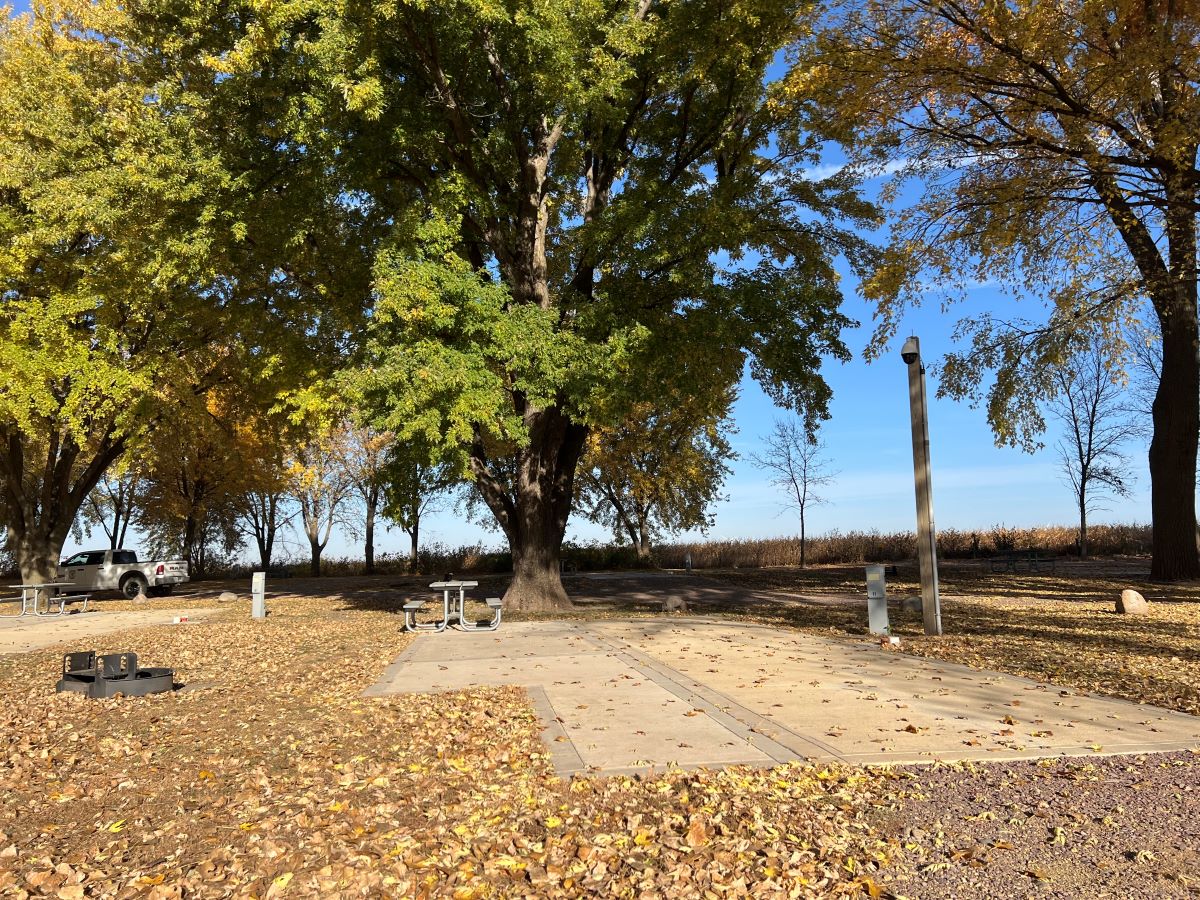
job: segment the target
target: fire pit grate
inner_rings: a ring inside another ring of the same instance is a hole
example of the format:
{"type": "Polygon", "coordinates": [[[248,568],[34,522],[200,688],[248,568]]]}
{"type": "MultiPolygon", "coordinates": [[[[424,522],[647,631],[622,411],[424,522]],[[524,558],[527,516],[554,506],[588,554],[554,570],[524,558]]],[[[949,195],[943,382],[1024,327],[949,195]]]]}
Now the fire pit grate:
{"type": "Polygon", "coordinates": [[[117,695],[138,696],[169,691],[175,687],[173,669],[160,667],[139,668],[136,654],[131,652],[97,655],[93,650],[66,654],[63,660],[63,675],[55,687],[58,692],[72,691],[85,694],[91,698],[109,698],[117,695]]]}

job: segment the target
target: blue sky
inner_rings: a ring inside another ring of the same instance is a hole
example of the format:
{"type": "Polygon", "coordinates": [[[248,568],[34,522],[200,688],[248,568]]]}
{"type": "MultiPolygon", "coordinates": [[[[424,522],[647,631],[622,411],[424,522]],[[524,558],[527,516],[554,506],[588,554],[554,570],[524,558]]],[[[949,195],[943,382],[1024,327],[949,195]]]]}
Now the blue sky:
{"type": "MultiPolygon", "coordinates": [[[[822,428],[832,466],[840,473],[825,492],[829,502],[812,510],[809,533],[858,529],[887,531],[913,528],[915,517],[905,367],[899,358],[898,343],[881,359],[869,365],[861,355],[872,331],[873,309],[857,295],[855,278],[845,273],[845,313],[862,324],[843,335],[855,357],[850,363],[826,362],[824,373],[834,392],[831,420],[822,428]]],[[[1043,450],[1035,454],[995,447],[983,410],[936,397],[936,381],[929,384],[935,520],[940,527],[981,528],[1000,523],[1012,526],[1070,523],[1076,519],[1070,490],[1061,480],[1051,433],[1043,450]]],[[[773,418],[782,415],[751,379],[745,378],[733,415],[738,430],[732,445],[739,455],[724,491],[729,498],[715,506],[716,520],[710,538],[761,537],[796,533],[793,514],[780,514],[780,502],[767,477],[747,459],[771,428],[773,418]]],[[[937,297],[920,309],[910,311],[901,324],[900,335],[918,334],[926,361],[935,361],[951,348],[954,322],[969,311],[1012,302],[993,288],[982,285],[971,292],[968,303],[943,314],[937,297]]],[[[433,515],[424,526],[423,541],[454,545],[479,542],[499,546],[502,536],[469,523],[453,507],[433,515]]],[[[1144,445],[1129,447],[1137,480],[1133,496],[1094,516],[1093,521],[1149,521],[1149,498],[1144,445]]],[[[568,528],[568,538],[575,541],[607,540],[607,532],[576,515],[568,528]]],[[[377,535],[377,552],[403,552],[407,537],[392,530],[377,535]]],[[[327,555],[359,554],[358,546],[346,535],[334,534],[327,555]]],[[[28,6],[18,0],[17,11],[28,6]]]]}

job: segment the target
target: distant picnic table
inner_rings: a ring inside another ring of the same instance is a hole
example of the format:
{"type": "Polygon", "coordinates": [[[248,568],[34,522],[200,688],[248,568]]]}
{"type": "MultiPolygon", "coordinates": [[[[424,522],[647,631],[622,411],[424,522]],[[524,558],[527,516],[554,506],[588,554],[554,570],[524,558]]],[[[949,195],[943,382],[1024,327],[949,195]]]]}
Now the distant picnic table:
{"type": "Polygon", "coordinates": [[[1030,548],[1030,549],[1017,550],[995,556],[989,559],[990,568],[993,573],[1003,571],[1016,573],[1020,571],[1037,572],[1047,571],[1051,573],[1055,573],[1056,557],[1051,553],[1030,548]]]}

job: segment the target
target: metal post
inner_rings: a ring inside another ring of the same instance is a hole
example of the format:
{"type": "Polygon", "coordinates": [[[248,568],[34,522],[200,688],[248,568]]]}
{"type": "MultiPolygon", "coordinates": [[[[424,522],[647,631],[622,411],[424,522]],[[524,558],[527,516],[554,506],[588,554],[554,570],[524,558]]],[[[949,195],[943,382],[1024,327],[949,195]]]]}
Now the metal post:
{"type": "Polygon", "coordinates": [[[924,630],[926,635],[942,635],[937,566],[936,539],[933,515],[930,450],[924,364],[920,357],[919,340],[913,335],[904,344],[902,356],[907,366],[908,374],[917,515],[917,538],[924,630]]]}
{"type": "Polygon", "coordinates": [[[261,619],[266,617],[267,613],[265,603],[265,572],[257,572],[252,574],[252,617],[256,619],[261,619]]]}
{"type": "Polygon", "coordinates": [[[873,564],[865,566],[867,592],[869,629],[872,634],[881,635],[890,635],[887,606],[885,569],[883,565],[873,564]]]}

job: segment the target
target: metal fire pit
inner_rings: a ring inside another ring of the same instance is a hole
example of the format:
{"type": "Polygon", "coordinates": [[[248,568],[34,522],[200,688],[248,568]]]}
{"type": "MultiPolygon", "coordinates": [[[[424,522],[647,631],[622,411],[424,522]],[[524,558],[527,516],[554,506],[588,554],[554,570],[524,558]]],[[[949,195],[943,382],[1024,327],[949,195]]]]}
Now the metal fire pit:
{"type": "Polygon", "coordinates": [[[91,698],[109,698],[117,695],[138,696],[169,691],[174,688],[173,669],[158,667],[138,668],[136,653],[117,653],[98,656],[93,650],[66,654],[63,661],[63,677],[56,683],[57,692],[71,691],[85,694],[91,698]]]}

